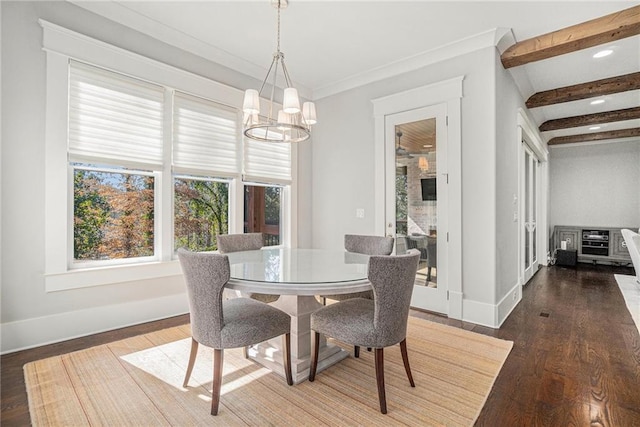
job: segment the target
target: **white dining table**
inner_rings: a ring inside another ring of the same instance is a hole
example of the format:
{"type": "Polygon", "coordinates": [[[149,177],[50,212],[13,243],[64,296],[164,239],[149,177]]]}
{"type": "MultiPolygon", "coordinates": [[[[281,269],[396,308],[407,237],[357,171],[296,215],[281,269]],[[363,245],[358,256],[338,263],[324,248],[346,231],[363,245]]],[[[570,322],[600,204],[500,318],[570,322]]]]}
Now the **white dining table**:
{"type": "MultiPolygon", "coordinates": [[[[277,301],[270,304],[291,315],[291,352],[292,374],[295,384],[308,379],[311,351],[310,315],[322,306],[314,296],[359,292],[372,289],[367,274],[369,256],[337,250],[302,249],[288,248],[266,248],[258,250],[229,253],[231,277],[226,287],[241,293],[260,293],[281,295],[277,301]]],[[[251,347],[248,352],[250,358],[284,377],[282,361],[281,340],[277,338],[251,347]]],[[[318,372],[348,357],[349,352],[336,345],[329,344],[322,338],[319,351],[318,372]]]]}

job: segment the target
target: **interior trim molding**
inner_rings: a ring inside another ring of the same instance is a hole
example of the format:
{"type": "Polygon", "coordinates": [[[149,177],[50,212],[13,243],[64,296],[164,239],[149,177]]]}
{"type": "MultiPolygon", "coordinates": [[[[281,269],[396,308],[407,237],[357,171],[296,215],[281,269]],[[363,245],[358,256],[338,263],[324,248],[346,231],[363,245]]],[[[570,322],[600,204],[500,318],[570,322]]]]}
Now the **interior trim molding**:
{"type": "Polygon", "coordinates": [[[495,28],[490,30],[429,50],[353,76],[313,90],[313,99],[316,100],[378,81],[412,71],[459,56],[488,47],[503,46],[503,38],[507,43],[510,39],[509,34],[510,30],[503,28],[495,28]]]}
{"type": "Polygon", "coordinates": [[[448,123],[447,130],[447,169],[449,183],[448,212],[448,253],[447,291],[461,297],[448,300],[448,317],[457,318],[463,313],[462,254],[462,186],[461,151],[462,137],[461,106],[464,76],[457,76],[449,79],[371,100],[374,113],[374,164],[375,176],[374,223],[376,235],[386,235],[385,164],[387,156],[386,149],[386,122],[388,116],[439,104],[445,104],[448,123]]]}
{"type": "Polygon", "coordinates": [[[187,296],[185,292],[152,299],[148,299],[113,305],[95,307],[5,323],[0,324],[0,331],[2,339],[1,346],[1,354],[9,353],[111,330],[188,313],[189,309],[187,296]]]}

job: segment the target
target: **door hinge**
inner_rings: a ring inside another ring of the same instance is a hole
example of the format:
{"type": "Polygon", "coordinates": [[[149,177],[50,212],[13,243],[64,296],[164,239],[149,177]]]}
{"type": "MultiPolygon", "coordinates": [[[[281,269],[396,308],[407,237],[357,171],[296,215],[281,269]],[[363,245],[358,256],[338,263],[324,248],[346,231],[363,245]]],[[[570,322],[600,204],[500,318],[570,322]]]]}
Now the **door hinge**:
{"type": "Polygon", "coordinates": [[[446,241],[449,242],[449,232],[447,232],[446,235],[446,241]]]}
{"type": "Polygon", "coordinates": [[[448,180],[449,176],[448,173],[443,173],[442,175],[444,176],[446,181],[445,181],[447,185],[449,182],[449,178],[448,180]]]}
{"type": "Polygon", "coordinates": [[[446,116],[446,126],[448,126],[448,116],[446,116]]]}
{"type": "Polygon", "coordinates": [[[447,292],[446,297],[448,301],[449,299],[449,292],[447,289],[447,292]]]}

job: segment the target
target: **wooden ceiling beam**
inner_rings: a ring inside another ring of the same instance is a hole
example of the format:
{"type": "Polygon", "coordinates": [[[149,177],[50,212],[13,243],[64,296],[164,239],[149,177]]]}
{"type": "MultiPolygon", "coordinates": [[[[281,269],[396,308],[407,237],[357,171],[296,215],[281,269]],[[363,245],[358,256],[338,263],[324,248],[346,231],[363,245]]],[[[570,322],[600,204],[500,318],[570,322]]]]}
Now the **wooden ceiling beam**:
{"type": "Polygon", "coordinates": [[[569,53],[640,34],[640,6],[636,6],[572,26],[518,42],[507,49],[501,56],[501,60],[505,69],[569,53]]]}
{"type": "Polygon", "coordinates": [[[640,72],[603,79],[564,87],[535,93],[526,102],[527,108],[533,108],[584,99],[640,89],[640,72]]]}
{"type": "Polygon", "coordinates": [[[640,118],[640,107],[629,108],[617,110],[571,117],[545,121],[539,128],[540,132],[591,125],[638,119],[640,118]]]}
{"type": "Polygon", "coordinates": [[[572,135],[552,138],[548,143],[548,145],[555,145],[584,142],[605,140],[621,138],[640,137],[640,128],[631,128],[627,129],[624,129],[600,132],[586,134],[572,135]]]}

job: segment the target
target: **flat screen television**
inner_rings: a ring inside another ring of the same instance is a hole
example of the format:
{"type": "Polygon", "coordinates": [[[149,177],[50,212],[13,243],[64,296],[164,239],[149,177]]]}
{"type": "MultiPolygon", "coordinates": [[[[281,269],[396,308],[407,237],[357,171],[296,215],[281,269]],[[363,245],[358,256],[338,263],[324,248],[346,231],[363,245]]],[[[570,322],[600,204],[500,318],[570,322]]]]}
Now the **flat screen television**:
{"type": "Polygon", "coordinates": [[[427,178],[421,179],[422,199],[424,201],[433,201],[437,200],[437,191],[436,178],[434,177],[432,178],[427,178]]]}

